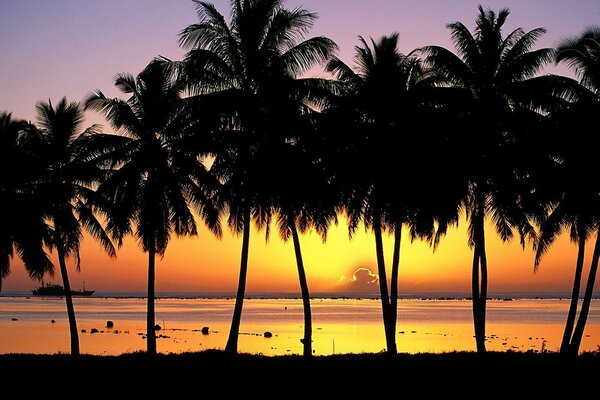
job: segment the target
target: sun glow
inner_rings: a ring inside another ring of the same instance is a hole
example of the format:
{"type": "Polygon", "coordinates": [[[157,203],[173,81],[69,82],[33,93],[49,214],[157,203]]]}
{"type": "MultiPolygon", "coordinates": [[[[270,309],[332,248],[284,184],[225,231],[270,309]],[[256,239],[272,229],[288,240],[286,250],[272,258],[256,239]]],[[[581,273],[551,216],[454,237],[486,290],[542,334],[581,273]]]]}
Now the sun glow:
{"type": "MultiPolygon", "coordinates": [[[[221,241],[215,238],[202,226],[197,237],[173,238],[164,257],[157,260],[157,292],[234,292],[237,287],[242,239],[226,231],[221,241]]],[[[532,272],[534,255],[529,245],[524,251],[516,239],[507,244],[500,241],[489,223],[486,227],[490,293],[522,292],[565,293],[570,290],[577,248],[565,236],[560,238],[545,257],[537,273],[532,272]]],[[[399,293],[458,292],[468,294],[470,290],[472,251],[467,245],[466,221],[461,221],[459,228],[451,228],[434,253],[428,244],[417,240],[412,243],[406,233],[402,236],[399,276],[399,293]]],[[[325,244],[316,233],[310,232],[300,237],[310,292],[332,292],[357,291],[348,285],[356,277],[355,272],[363,268],[377,274],[374,235],[360,228],[350,241],[345,218],[340,218],[339,224],[330,229],[325,244]]],[[[80,274],[75,272],[74,260],[68,260],[73,286],[78,289],[84,280],[88,288],[101,292],[122,291],[144,292],[147,272],[147,257],[132,238],[127,238],[115,259],[110,259],[93,239],[86,237],[81,248],[82,266],[80,274]]],[[[264,231],[253,229],[251,234],[247,291],[253,292],[299,293],[299,286],[293,243],[284,242],[273,232],[267,243],[264,231]]],[[[31,290],[35,285],[26,275],[18,258],[14,264],[11,276],[4,282],[3,291],[31,290]]],[[[393,237],[384,236],[385,255],[389,278],[393,246],[393,237]]],[[[371,292],[373,284],[364,288],[371,292]]],[[[591,251],[588,251],[588,266],[591,251]]]]}

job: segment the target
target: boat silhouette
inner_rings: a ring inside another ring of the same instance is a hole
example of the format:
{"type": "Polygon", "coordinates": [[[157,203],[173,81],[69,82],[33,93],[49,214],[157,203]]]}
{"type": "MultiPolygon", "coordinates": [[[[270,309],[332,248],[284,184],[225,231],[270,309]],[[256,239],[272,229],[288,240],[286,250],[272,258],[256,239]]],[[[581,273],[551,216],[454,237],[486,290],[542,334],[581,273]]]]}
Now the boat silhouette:
{"type": "MultiPolygon", "coordinates": [[[[41,286],[36,289],[32,289],[32,294],[36,296],[65,296],[65,291],[62,285],[55,284],[51,284],[49,283],[45,284],[42,282],[41,286]]],[[[96,290],[85,290],[85,281],[83,290],[71,290],[71,296],[91,296],[96,290]]]]}

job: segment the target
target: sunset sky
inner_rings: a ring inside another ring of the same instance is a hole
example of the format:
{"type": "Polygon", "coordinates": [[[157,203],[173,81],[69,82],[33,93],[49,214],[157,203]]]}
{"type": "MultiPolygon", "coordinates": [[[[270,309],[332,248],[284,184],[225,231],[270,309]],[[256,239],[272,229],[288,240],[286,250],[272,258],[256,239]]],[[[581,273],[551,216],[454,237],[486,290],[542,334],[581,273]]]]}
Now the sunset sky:
{"type": "MultiPolygon", "coordinates": [[[[11,111],[14,117],[35,121],[35,104],[39,101],[57,101],[65,95],[69,101],[81,101],[91,90],[100,89],[109,97],[120,95],[113,85],[114,75],[121,72],[139,73],[152,58],[158,55],[179,60],[185,52],[177,46],[177,32],[197,20],[192,0],[114,0],[92,1],[70,0],[20,0],[0,2],[0,111],[11,111]]],[[[400,46],[403,53],[428,44],[451,47],[449,32],[444,25],[458,20],[473,28],[478,4],[497,10],[507,6],[511,11],[505,33],[520,26],[527,30],[542,26],[549,31],[538,43],[539,47],[554,46],[566,36],[580,33],[586,27],[600,24],[600,4],[599,0],[555,1],[387,0],[346,0],[342,1],[290,0],[287,7],[301,6],[318,13],[319,18],[309,35],[326,35],[340,45],[340,57],[350,63],[358,35],[375,38],[397,31],[400,35],[400,46]]],[[[219,242],[202,227],[199,237],[172,240],[164,258],[157,263],[156,291],[233,292],[237,285],[241,239],[227,232],[219,242]]],[[[331,230],[325,245],[315,233],[301,238],[311,292],[377,291],[366,268],[376,272],[373,235],[361,229],[350,242],[345,221],[342,217],[338,226],[331,230]]],[[[488,225],[487,243],[491,293],[524,292],[532,293],[568,292],[571,286],[576,250],[565,234],[546,256],[538,273],[533,273],[533,254],[529,246],[524,252],[517,241],[503,245],[488,225]]],[[[467,245],[466,224],[464,219],[458,228],[452,228],[434,255],[426,244],[403,238],[399,293],[469,292],[472,254],[467,245]]],[[[72,267],[71,279],[73,288],[80,288],[85,279],[87,288],[99,291],[145,291],[147,256],[132,239],[128,239],[114,260],[107,257],[93,240],[86,238],[82,248],[82,271],[78,275],[72,267]]],[[[251,232],[248,283],[248,292],[299,292],[293,245],[281,242],[275,231],[267,244],[263,232],[251,232]]],[[[36,286],[26,275],[19,260],[12,264],[12,274],[3,284],[3,291],[28,290],[36,286]]],[[[229,0],[212,1],[224,15],[229,15],[229,0]]],[[[99,116],[88,112],[85,127],[99,122],[109,128],[99,116]]],[[[571,74],[565,67],[550,67],[547,72],[571,74]]],[[[387,263],[391,261],[392,239],[386,241],[387,263]]],[[[586,265],[593,249],[589,244],[586,265]]],[[[60,282],[58,274],[52,281],[60,282]]]]}

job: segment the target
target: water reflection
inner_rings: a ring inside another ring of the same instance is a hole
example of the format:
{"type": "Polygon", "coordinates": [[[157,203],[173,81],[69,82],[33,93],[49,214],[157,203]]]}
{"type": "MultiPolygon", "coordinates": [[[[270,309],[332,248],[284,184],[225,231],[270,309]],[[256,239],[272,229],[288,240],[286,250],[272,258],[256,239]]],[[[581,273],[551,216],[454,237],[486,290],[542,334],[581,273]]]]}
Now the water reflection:
{"type": "MultiPolygon", "coordinates": [[[[400,300],[399,305],[397,336],[398,351],[410,353],[428,352],[475,351],[471,318],[471,302],[464,300],[400,300]]],[[[494,351],[556,351],[559,347],[568,305],[568,300],[516,300],[511,302],[490,300],[488,309],[487,348],[494,351]]],[[[226,343],[233,304],[232,299],[157,299],[156,320],[160,327],[157,344],[159,352],[176,353],[209,349],[222,349],[226,343]],[[202,332],[203,327],[208,327],[208,335],[202,332]]],[[[314,338],[314,354],[377,352],[384,350],[385,342],[380,312],[380,303],[376,300],[342,299],[313,299],[314,338]]],[[[59,299],[27,298],[0,298],[0,353],[52,353],[69,351],[68,325],[63,301],[59,299]]],[[[92,354],[117,354],[145,350],[145,299],[77,298],[75,302],[79,328],[86,331],[80,334],[82,352],[92,354]],[[105,327],[108,320],[115,321],[112,328],[105,327]]],[[[245,302],[238,348],[242,352],[276,355],[302,353],[303,319],[301,301],[296,299],[252,299],[245,302]],[[269,339],[263,335],[266,331],[273,333],[269,339]]],[[[600,344],[600,299],[593,302],[581,350],[596,350],[600,344]]]]}

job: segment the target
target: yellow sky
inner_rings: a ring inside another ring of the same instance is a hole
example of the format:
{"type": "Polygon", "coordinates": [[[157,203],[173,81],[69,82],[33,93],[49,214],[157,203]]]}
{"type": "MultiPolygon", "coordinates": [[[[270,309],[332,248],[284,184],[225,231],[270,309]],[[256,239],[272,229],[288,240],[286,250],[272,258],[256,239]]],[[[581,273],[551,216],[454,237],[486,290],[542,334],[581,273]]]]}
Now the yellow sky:
{"type": "MultiPolygon", "coordinates": [[[[227,231],[222,240],[214,239],[203,226],[198,237],[173,239],[164,258],[157,261],[156,291],[161,292],[234,292],[237,286],[241,240],[227,231]]],[[[486,234],[489,270],[489,292],[494,293],[518,292],[541,293],[569,292],[571,287],[576,250],[565,235],[558,240],[544,259],[539,272],[533,273],[533,254],[530,248],[523,251],[517,239],[509,244],[502,244],[488,223],[486,234]]],[[[351,280],[355,271],[363,266],[376,273],[374,242],[373,234],[360,229],[352,240],[348,239],[346,220],[341,219],[339,225],[330,230],[326,244],[314,233],[301,236],[301,242],[309,286],[312,292],[342,292],[363,291],[367,288],[366,279],[351,280]]],[[[403,235],[400,273],[400,293],[470,292],[472,251],[467,246],[466,222],[462,221],[459,227],[450,229],[435,254],[426,243],[416,241],[411,244],[407,234],[403,235]]],[[[86,287],[100,292],[129,291],[144,292],[146,288],[147,258],[133,239],[127,238],[116,259],[111,259],[104,254],[98,244],[86,236],[82,249],[82,271],[78,274],[74,268],[74,260],[70,260],[72,286],[79,289],[86,280],[86,287]]],[[[264,232],[251,231],[247,292],[299,292],[293,244],[281,242],[274,228],[269,242],[265,243],[264,232]]],[[[36,286],[26,275],[20,262],[13,263],[11,276],[4,282],[3,291],[28,290],[36,286]]],[[[387,263],[391,261],[392,237],[385,240],[387,263]]],[[[589,265],[593,243],[589,243],[586,265],[589,265]]],[[[51,281],[61,283],[58,273],[51,281]]],[[[368,279],[368,274],[360,274],[356,277],[368,279]]],[[[377,291],[377,285],[371,285],[372,291],[377,291]]]]}

